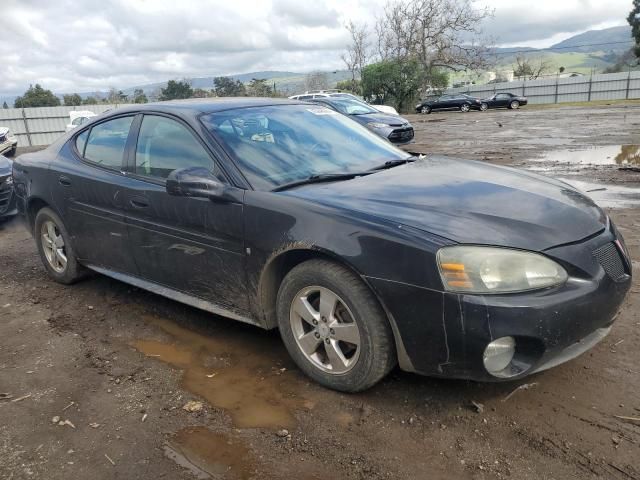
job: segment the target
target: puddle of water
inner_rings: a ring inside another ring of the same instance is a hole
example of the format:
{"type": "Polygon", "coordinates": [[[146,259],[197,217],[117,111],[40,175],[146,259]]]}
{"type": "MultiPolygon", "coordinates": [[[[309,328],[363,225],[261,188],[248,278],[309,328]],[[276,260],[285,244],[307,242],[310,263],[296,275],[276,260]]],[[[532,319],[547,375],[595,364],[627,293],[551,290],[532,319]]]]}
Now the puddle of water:
{"type": "Polygon", "coordinates": [[[191,473],[195,478],[204,480],[215,478],[221,478],[237,480],[247,480],[251,478],[256,469],[254,460],[248,448],[237,440],[233,440],[221,433],[215,433],[204,427],[191,427],[178,431],[164,447],[164,452],[166,456],[191,473]]]}
{"type": "Polygon", "coordinates": [[[576,164],[581,165],[640,165],[640,145],[615,145],[613,146],[597,146],[581,149],[564,149],[545,152],[542,157],[536,160],[576,164]]]}
{"type": "Polygon", "coordinates": [[[640,205],[640,189],[628,187],[624,187],[610,184],[602,184],[573,179],[561,178],[559,179],[573,186],[584,193],[595,201],[600,207],[611,208],[628,208],[635,207],[640,205]]]}
{"type": "Polygon", "coordinates": [[[282,351],[273,347],[265,336],[237,335],[219,332],[209,335],[203,335],[180,326],[168,320],[145,316],[145,321],[159,328],[171,337],[171,341],[165,342],[154,340],[138,340],[131,343],[135,348],[149,357],[163,361],[183,371],[181,386],[190,392],[204,398],[212,405],[227,410],[237,428],[291,428],[295,426],[294,411],[304,406],[304,399],[294,394],[296,386],[287,370],[283,372],[279,369],[285,362],[288,371],[292,366],[282,351]]]}

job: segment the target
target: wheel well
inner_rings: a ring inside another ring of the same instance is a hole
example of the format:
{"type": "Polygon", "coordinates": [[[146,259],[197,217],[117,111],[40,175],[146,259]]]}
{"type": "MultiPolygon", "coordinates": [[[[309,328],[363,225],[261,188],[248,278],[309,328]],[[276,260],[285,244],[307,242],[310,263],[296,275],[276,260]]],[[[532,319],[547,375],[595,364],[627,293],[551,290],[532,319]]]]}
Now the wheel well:
{"type": "Polygon", "coordinates": [[[29,201],[27,209],[28,219],[28,224],[33,232],[35,225],[35,219],[38,213],[41,209],[45,207],[49,207],[49,205],[43,200],[39,198],[36,198],[29,201]]]}

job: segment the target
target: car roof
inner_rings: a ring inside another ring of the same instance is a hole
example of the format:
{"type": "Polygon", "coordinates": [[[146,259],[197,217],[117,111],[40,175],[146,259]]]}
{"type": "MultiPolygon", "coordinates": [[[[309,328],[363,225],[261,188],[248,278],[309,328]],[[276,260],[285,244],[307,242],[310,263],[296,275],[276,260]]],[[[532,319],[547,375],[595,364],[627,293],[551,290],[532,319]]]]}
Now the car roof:
{"type": "Polygon", "coordinates": [[[306,104],[304,102],[288,99],[260,97],[220,97],[218,98],[175,100],[134,105],[119,108],[113,111],[113,113],[122,113],[143,111],[147,110],[152,111],[162,111],[186,114],[212,113],[232,109],[265,106],[306,104]]]}

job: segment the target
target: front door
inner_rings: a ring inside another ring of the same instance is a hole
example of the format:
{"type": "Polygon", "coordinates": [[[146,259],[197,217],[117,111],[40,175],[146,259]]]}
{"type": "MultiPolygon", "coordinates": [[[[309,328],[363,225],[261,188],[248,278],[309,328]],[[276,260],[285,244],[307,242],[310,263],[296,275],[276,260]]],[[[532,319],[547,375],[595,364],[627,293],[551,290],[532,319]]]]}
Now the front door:
{"type": "Polygon", "coordinates": [[[197,134],[178,119],[163,115],[144,115],[140,126],[135,148],[131,149],[129,163],[131,183],[126,202],[126,215],[133,254],[141,276],[145,279],[213,303],[235,312],[246,313],[248,309],[243,232],[243,207],[244,189],[230,189],[235,201],[215,202],[207,199],[171,196],[165,191],[165,180],[172,170],[190,167],[205,167],[222,182],[226,181],[216,162],[197,134]]]}

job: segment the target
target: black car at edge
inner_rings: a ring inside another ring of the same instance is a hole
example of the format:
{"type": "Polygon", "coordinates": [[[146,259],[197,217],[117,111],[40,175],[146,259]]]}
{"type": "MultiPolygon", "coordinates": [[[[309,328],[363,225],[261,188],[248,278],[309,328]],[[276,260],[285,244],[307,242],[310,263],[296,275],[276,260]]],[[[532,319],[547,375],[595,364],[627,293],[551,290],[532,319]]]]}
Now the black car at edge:
{"type": "Polygon", "coordinates": [[[123,107],[96,118],[67,134],[45,150],[19,156],[13,170],[19,210],[34,236],[47,273],[60,283],[74,283],[89,269],[208,311],[268,329],[279,328],[286,347],[301,370],[326,387],[357,392],[372,386],[394,367],[427,375],[494,381],[516,379],[551,367],[585,352],[606,335],[631,284],[631,263],[622,238],[608,216],[586,196],[561,181],[510,168],[447,158],[410,156],[342,115],[318,105],[285,100],[244,98],[240,99],[183,101],[123,107]]]}
{"type": "Polygon", "coordinates": [[[0,220],[4,218],[13,216],[17,214],[16,203],[14,192],[12,172],[12,160],[0,155],[0,220]]]}

